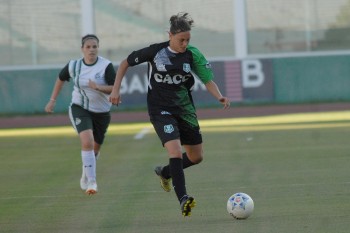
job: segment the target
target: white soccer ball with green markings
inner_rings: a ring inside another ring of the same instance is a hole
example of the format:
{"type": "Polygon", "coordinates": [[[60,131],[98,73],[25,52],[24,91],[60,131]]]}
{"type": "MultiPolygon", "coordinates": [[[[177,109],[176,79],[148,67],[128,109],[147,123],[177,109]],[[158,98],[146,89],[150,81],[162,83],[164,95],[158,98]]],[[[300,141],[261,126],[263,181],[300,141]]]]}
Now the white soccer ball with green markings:
{"type": "Polygon", "coordinates": [[[253,212],[254,208],[254,202],[253,200],[248,194],[240,192],[241,193],[236,193],[234,194],[228,199],[227,204],[227,210],[230,215],[237,219],[245,219],[249,217],[253,212]]]}

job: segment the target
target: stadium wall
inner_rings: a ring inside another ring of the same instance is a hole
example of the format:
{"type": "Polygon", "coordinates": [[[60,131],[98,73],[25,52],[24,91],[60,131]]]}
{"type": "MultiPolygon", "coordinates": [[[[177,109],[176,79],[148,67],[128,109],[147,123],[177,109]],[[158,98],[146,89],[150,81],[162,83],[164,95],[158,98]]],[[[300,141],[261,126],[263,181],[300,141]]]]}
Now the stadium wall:
{"type": "MultiPolygon", "coordinates": [[[[244,104],[285,104],[319,102],[350,101],[350,55],[333,55],[328,56],[291,57],[281,58],[262,58],[239,60],[228,60],[212,61],[212,65],[216,82],[224,94],[230,98],[232,102],[244,104]]],[[[39,68],[35,69],[0,70],[0,115],[38,114],[44,112],[44,108],[50,97],[52,89],[60,68],[39,68]]],[[[145,65],[130,68],[123,82],[121,90],[123,98],[123,103],[119,108],[126,109],[136,109],[145,108],[146,104],[147,80],[147,69],[145,65]]],[[[216,100],[209,94],[201,82],[196,82],[193,93],[197,107],[209,107],[217,104],[216,100]]],[[[57,100],[55,111],[59,113],[67,112],[71,97],[72,82],[66,84],[57,100]]]]}

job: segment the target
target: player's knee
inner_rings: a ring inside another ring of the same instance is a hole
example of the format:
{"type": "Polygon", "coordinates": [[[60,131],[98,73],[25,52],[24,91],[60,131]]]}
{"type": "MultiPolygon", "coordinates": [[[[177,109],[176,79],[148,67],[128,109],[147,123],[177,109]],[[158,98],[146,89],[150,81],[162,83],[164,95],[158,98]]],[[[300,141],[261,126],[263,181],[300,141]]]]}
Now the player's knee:
{"type": "Polygon", "coordinates": [[[92,142],[88,141],[82,141],[81,144],[82,150],[93,150],[94,148],[94,146],[92,142]]]}
{"type": "Polygon", "coordinates": [[[194,164],[198,164],[202,162],[203,160],[203,154],[202,152],[200,153],[192,154],[189,158],[192,163],[194,164]]]}
{"type": "Polygon", "coordinates": [[[203,156],[198,156],[200,157],[197,157],[193,160],[195,161],[191,161],[195,164],[198,164],[202,162],[203,160],[203,156]]]}

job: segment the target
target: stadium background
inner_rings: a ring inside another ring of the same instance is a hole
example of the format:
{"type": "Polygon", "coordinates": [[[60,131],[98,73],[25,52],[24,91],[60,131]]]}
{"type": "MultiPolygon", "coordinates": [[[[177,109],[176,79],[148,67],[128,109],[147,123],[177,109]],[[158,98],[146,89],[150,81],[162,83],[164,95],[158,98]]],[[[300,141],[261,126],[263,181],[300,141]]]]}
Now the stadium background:
{"type": "MultiPolygon", "coordinates": [[[[180,215],[174,192],[165,194],[160,188],[158,178],[154,175],[153,167],[169,161],[147,119],[147,113],[134,106],[136,111],[113,108],[112,121],[98,164],[99,196],[89,197],[81,193],[78,183],[80,175],[79,139],[74,132],[65,111],[71,95],[69,87],[61,93],[56,114],[45,114],[43,110],[59,70],[71,58],[80,57],[81,15],[80,0],[0,0],[0,139],[1,151],[0,232],[73,233],[128,233],[132,232],[153,233],[213,232],[292,233],[298,232],[319,233],[348,233],[350,226],[349,139],[350,111],[349,92],[349,1],[309,0],[247,0],[248,47],[247,56],[239,57],[235,47],[237,31],[235,19],[235,1],[217,0],[204,1],[134,0],[112,1],[94,0],[95,28],[101,39],[102,54],[112,59],[116,66],[129,51],[159,39],[166,39],[167,18],[177,11],[188,10],[197,23],[193,31],[193,42],[204,51],[215,67],[216,77],[226,95],[229,80],[237,80],[236,98],[232,107],[225,111],[217,104],[197,109],[205,142],[205,159],[201,164],[186,171],[187,190],[197,198],[198,205],[190,219],[185,219],[180,215]],[[227,198],[237,191],[250,194],[256,205],[253,215],[245,221],[235,221],[226,213],[227,198]],[[147,25],[160,15],[159,11],[164,13],[159,27],[147,25]],[[220,28],[230,25],[230,29],[222,33],[220,28]],[[207,117],[219,119],[201,121],[207,117]],[[54,124],[60,127],[40,127],[54,124]],[[125,49],[113,49],[113,45],[125,49]],[[128,125],[121,122],[137,122],[128,125]]],[[[125,106],[132,106],[131,101],[139,96],[145,98],[140,80],[143,67],[128,73],[127,80],[134,82],[124,95],[125,106]]],[[[213,99],[204,97],[205,93],[195,91],[196,96],[204,94],[197,102],[204,105],[213,99]]]]}
{"type": "MultiPolygon", "coordinates": [[[[59,70],[71,59],[80,57],[80,39],[83,33],[82,14],[85,4],[93,3],[93,30],[100,38],[100,55],[107,57],[116,65],[131,51],[167,39],[168,20],[171,15],[181,11],[188,11],[196,21],[192,34],[192,43],[202,50],[212,63],[218,84],[236,104],[285,104],[318,102],[348,102],[350,98],[348,89],[350,82],[350,34],[349,29],[350,13],[350,0],[297,0],[293,1],[281,0],[222,0],[218,1],[202,0],[183,1],[157,0],[131,0],[127,1],[115,0],[86,1],[82,0],[11,0],[0,0],[0,51],[4,56],[0,56],[0,114],[4,115],[42,113],[59,70]],[[247,54],[243,57],[237,56],[236,46],[237,32],[237,20],[235,13],[237,1],[245,4],[247,54]]],[[[144,107],[145,82],[144,65],[131,70],[127,75],[129,82],[124,84],[125,108],[138,109],[144,107]]],[[[200,107],[211,107],[215,102],[198,83],[194,94],[200,107]]],[[[70,100],[70,87],[66,87],[61,95],[56,108],[57,112],[65,112],[70,100]]]]}

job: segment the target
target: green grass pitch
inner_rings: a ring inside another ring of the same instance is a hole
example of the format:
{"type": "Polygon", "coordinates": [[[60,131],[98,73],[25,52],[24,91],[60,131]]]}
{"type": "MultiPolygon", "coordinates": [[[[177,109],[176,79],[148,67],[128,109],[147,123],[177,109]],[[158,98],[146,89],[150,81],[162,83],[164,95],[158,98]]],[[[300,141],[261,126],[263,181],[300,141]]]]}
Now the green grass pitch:
{"type": "Polygon", "coordinates": [[[7,233],[96,233],[175,233],[192,232],[211,233],[215,232],[264,233],[294,233],[298,232],[319,233],[341,233],[350,231],[350,112],[335,112],[331,113],[316,113],[213,120],[201,120],[204,143],[204,161],[200,164],[185,170],[187,187],[188,192],[196,198],[197,206],[189,218],[182,217],[174,192],[166,193],[160,188],[158,179],[153,170],[156,165],[168,163],[167,156],[149,123],[117,124],[111,125],[97,165],[99,193],[94,196],[87,196],[80,189],[81,162],[79,140],[70,126],[48,128],[0,130],[0,143],[1,147],[0,160],[0,233],[7,233]],[[247,192],[255,202],[254,214],[246,220],[235,220],[226,211],[226,200],[235,192],[247,192]]]}

